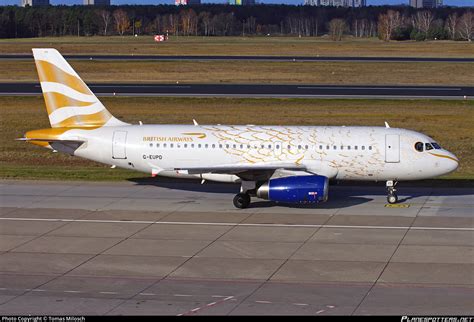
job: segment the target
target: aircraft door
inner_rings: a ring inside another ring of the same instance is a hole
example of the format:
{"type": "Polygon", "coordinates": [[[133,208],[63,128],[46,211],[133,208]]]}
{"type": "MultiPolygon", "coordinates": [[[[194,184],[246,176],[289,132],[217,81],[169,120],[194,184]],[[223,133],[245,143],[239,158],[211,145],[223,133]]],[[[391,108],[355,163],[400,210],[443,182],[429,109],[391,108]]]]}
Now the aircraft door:
{"type": "Polygon", "coordinates": [[[400,139],[399,135],[389,134],[386,135],[385,144],[385,162],[388,163],[396,163],[400,162],[400,139]]]}
{"type": "Polygon", "coordinates": [[[114,131],[113,137],[112,154],[112,158],[115,159],[127,159],[126,152],[126,147],[127,131],[114,131]]]}

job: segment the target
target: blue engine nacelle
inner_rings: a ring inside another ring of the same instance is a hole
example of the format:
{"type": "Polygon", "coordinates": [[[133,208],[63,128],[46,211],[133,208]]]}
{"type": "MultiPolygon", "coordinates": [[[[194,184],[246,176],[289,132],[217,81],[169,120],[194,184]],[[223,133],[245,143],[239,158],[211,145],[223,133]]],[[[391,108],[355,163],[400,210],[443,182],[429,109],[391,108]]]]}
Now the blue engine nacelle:
{"type": "Polygon", "coordinates": [[[271,179],[259,187],[256,192],[257,197],[268,200],[287,203],[315,203],[327,201],[328,195],[328,178],[324,176],[312,175],[306,176],[293,176],[281,178],[271,179]]]}

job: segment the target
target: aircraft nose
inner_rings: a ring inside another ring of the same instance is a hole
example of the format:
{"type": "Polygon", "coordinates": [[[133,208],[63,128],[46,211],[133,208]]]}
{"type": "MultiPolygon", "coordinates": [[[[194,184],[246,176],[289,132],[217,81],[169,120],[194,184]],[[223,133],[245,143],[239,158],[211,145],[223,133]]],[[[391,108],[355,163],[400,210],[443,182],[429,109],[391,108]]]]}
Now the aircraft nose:
{"type": "Polygon", "coordinates": [[[459,161],[457,157],[452,153],[448,151],[446,151],[446,162],[447,170],[448,172],[452,172],[456,170],[457,169],[459,165],[459,161]]]}

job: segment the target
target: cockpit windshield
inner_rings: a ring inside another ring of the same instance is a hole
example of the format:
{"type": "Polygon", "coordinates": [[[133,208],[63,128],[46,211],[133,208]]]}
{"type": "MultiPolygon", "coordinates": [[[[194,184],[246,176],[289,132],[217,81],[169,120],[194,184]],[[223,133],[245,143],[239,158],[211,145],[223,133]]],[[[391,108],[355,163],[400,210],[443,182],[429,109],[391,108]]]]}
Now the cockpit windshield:
{"type": "Polygon", "coordinates": [[[437,149],[441,149],[440,145],[438,143],[434,142],[431,143],[434,148],[437,149]]]}
{"type": "Polygon", "coordinates": [[[432,145],[429,143],[425,143],[425,149],[426,151],[434,149],[432,145]]]}

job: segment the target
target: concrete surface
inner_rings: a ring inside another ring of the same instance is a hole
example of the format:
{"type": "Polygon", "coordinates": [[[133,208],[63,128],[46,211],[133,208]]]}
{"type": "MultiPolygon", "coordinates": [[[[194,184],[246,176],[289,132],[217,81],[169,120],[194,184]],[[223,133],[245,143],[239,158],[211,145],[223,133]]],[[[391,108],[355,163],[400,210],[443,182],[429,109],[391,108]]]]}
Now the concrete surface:
{"type": "Polygon", "coordinates": [[[472,188],[440,188],[398,187],[403,207],[386,207],[384,187],[373,186],[331,186],[329,202],[312,207],[286,206],[255,199],[250,209],[237,210],[232,207],[232,197],[239,187],[214,184],[163,182],[158,179],[155,183],[100,183],[28,181],[0,181],[0,315],[31,314],[132,314],[208,315],[291,314],[300,315],[365,314],[474,315],[474,193],[472,188]]]}

